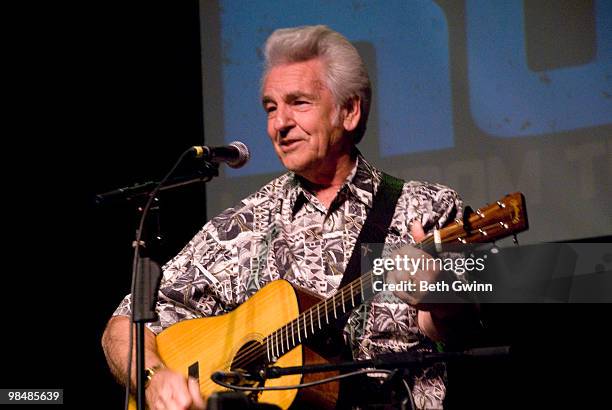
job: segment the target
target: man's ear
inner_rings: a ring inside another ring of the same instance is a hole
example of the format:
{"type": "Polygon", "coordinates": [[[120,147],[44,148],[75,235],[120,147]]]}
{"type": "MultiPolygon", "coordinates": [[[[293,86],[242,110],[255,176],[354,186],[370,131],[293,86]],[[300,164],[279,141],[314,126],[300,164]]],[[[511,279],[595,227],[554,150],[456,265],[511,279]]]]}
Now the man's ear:
{"type": "Polygon", "coordinates": [[[354,96],[349,99],[343,106],[344,115],[343,126],[346,131],[350,132],[354,131],[357,127],[359,123],[361,116],[361,100],[359,96],[354,96]]]}

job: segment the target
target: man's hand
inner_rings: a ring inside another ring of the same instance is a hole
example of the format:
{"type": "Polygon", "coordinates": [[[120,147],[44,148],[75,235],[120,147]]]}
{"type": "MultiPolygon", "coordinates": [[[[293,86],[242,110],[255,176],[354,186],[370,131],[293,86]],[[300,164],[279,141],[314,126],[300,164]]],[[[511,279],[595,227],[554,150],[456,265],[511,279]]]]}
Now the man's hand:
{"type": "MultiPolygon", "coordinates": [[[[436,268],[435,263],[425,264],[422,269],[416,269],[412,275],[404,270],[395,270],[388,273],[387,282],[399,283],[401,281],[411,281],[416,284],[415,292],[394,291],[395,295],[407,303],[415,306],[418,310],[418,324],[421,330],[431,339],[437,341],[460,340],[467,335],[463,333],[468,333],[476,327],[479,309],[477,305],[465,303],[426,303],[427,291],[420,291],[419,286],[420,281],[425,281],[429,284],[433,284],[442,279],[440,270],[436,268]]],[[[425,261],[432,259],[431,255],[411,245],[407,245],[398,249],[393,253],[393,257],[406,255],[410,258],[421,258],[425,261]]],[[[423,240],[426,236],[420,222],[414,221],[411,226],[410,232],[416,243],[423,240]]],[[[448,301],[451,295],[447,293],[448,301]]]]}
{"type": "MultiPolygon", "coordinates": [[[[416,289],[412,292],[400,291],[395,291],[394,294],[407,303],[416,307],[420,310],[429,310],[431,305],[422,303],[428,292],[419,290],[419,284],[423,281],[430,283],[434,283],[439,279],[440,271],[436,267],[434,263],[427,263],[432,257],[427,253],[411,245],[406,245],[395,250],[390,257],[394,259],[399,256],[403,260],[406,256],[410,261],[419,262],[418,269],[413,265],[409,265],[415,269],[407,269],[388,271],[386,279],[387,283],[413,283],[416,289]]],[[[410,230],[411,235],[417,243],[424,239],[426,235],[420,222],[418,221],[413,221],[410,230]]]]}
{"type": "Polygon", "coordinates": [[[197,380],[193,378],[186,379],[182,374],[173,371],[166,368],[158,371],[152,377],[149,385],[146,389],[145,394],[149,410],[203,410],[206,408],[204,399],[201,395],[197,380]]]}
{"type": "MultiPolygon", "coordinates": [[[[182,410],[193,409],[200,410],[205,409],[205,399],[201,395],[197,381],[193,379],[187,379],[181,374],[166,368],[162,368],[153,374],[145,391],[145,396],[149,410],[182,410]]],[[[131,326],[130,318],[126,316],[116,316],[110,319],[103,335],[102,344],[109,366],[118,380],[128,381],[127,369],[125,365],[125,358],[128,353],[130,326],[131,326]]],[[[155,334],[145,327],[145,363],[150,365],[161,364],[161,359],[157,351],[155,334]]],[[[135,363],[132,362],[131,385],[134,386],[136,382],[136,374],[135,363]]]]}

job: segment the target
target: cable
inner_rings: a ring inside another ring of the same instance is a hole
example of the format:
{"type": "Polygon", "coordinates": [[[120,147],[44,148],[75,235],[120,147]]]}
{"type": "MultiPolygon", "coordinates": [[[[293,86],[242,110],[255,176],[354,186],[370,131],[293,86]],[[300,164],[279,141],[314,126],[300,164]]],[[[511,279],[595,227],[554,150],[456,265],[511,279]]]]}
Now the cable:
{"type": "Polygon", "coordinates": [[[258,391],[281,390],[288,390],[305,388],[334,381],[353,376],[370,373],[384,373],[388,375],[392,374],[392,371],[383,369],[363,369],[352,372],[312,382],[295,385],[284,386],[256,387],[247,387],[234,385],[217,380],[215,377],[211,376],[211,379],[216,383],[224,387],[235,390],[244,391],[258,391]]]}
{"type": "Polygon", "coordinates": [[[404,378],[402,378],[402,382],[406,389],[407,396],[410,403],[410,410],[416,410],[416,408],[413,397],[412,392],[407,382],[404,378]]]}

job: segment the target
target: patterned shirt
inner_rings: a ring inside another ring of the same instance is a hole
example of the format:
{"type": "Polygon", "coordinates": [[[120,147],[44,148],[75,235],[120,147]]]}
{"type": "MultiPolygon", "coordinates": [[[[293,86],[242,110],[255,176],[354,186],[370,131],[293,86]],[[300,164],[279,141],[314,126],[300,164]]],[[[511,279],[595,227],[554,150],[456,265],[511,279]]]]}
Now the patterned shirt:
{"type": "MultiPolygon", "coordinates": [[[[157,309],[160,320],[147,325],[155,334],[182,320],[222,314],[234,309],[266,284],[280,278],[325,297],[333,295],[338,289],[345,268],[381,181],[381,173],[359,155],[355,166],[328,209],[301,182],[299,177],[289,172],[275,179],[239,203],[208,222],[180,253],[164,266],[157,309]]],[[[374,358],[378,353],[421,349],[431,351],[435,346],[418,328],[416,309],[403,302],[390,292],[379,292],[352,312],[345,328],[345,337],[356,359],[374,358]]],[[[456,192],[439,184],[411,181],[404,184],[386,239],[385,248],[390,249],[415,242],[410,234],[410,223],[419,220],[427,232],[461,215],[462,203],[456,192]]],[[[445,369],[438,365],[415,374],[413,394],[417,408],[441,408],[445,392],[445,369]]],[[[116,310],[115,315],[130,315],[130,294],[116,310]]]]}

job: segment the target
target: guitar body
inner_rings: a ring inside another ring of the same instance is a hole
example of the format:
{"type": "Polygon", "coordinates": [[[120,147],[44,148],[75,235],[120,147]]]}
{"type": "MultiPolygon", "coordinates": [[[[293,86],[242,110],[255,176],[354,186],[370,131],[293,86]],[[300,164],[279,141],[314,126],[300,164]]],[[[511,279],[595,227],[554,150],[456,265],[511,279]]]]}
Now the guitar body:
{"type": "MultiPolygon", "coordinates": [[[[238,361],[237,356],[246,356],[253,343],[260,343],[265,337],[292,320],[296,319],[300,312],[320,300],[313,295],[296,291],[288,281],[277,280],[268,284],[232,312],[218,316],[182,321],[162,331],[156,339],[159,354],[166,366],[187,376],[190,375],[199,379],[200,389],[205,399],[215,392],[228,390],[211,381],[210,376],[217,371],[229,371],[235,369],[238,361]]],[[[325,358],[301,344],[279,357],[274,365],[283,367],[327,363],[325,358]]],[[[304,399],[320,408],[334,408],[338,390],[338,383],[323,384],[319,389],[309,388],[300,393],[304,399]]],[[[288,409],[296,399],[299,390],[289,390],[267,391],[258,395],[258,401],[277,405],[283,409],[288,409]]],[[[302,382],[302,375],[290,375],[279,378],[266,380],[265,386],[295,385],[302,382]]],[[[304,377],[304,383],[324,377],[320,375],[309,375],[304,377]]],[[[130,402],[130,410],[136,410],[135,401],[130,402]]],[[[337,373],[331,372],[323,376],[328,377],[337,373]]]]}

